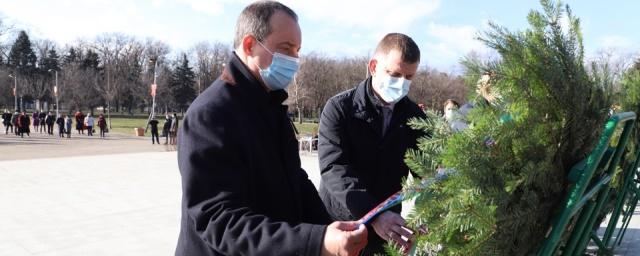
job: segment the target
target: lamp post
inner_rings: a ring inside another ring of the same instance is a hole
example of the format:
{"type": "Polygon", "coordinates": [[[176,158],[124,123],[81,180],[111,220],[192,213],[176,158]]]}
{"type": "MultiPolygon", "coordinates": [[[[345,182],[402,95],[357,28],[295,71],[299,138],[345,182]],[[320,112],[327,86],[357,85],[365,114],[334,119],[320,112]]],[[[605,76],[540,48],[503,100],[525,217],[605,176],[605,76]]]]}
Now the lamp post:
{"type": "Polygon", "coordinates": [[[157,58],[151,58],[149,61],[154,63],[154,70],[153,79],[153,83],[151,86],[152,106],[152,116],[155,116],[155,99],[157,87],[157,71],[156,73],[157,67],[157,58]]]}
{"type": "Polygon", "coordinates": [[[59,105],[58,88],[58,72],[57,70],[49,69],[48,72],[56,71],[55,72],[55,79],[54,94],[56,98],[56,117],[59,117],[59,105]]]}
{"type": "Polygon", "coordinates": [[[148,119],[147,124],[145,128],[145,134],[149,126],[149,122],[155,117],[155,99],[157,87],[156,81],[157,83],[157,71],[156,73],[157,68],[157,64],[158,60],[156,56],[155,58],[151,58],[150,57],[149,62],[154,64],[153,84],[151,86],[152,106],[151,114],[150,115],[148,119]]]}
{"type": "Polygon", "coordinates": [[[11,74],[8,76],[14,78],[14,88],[13,92],[14,96],[14,109],[17,111],[19,111],[17,103],[17,76],[15,75],[11,75],[11,74]]]}
{"type": "Polygon", "coordinates": [[[106,69],[107,81],[107,115],[108,125],[108,129],[112,129],[110,115],[110,102],[112,98],[112,96],[110,88],[110,77],[109,66],[106,66],[105,69],[106,69]]]}

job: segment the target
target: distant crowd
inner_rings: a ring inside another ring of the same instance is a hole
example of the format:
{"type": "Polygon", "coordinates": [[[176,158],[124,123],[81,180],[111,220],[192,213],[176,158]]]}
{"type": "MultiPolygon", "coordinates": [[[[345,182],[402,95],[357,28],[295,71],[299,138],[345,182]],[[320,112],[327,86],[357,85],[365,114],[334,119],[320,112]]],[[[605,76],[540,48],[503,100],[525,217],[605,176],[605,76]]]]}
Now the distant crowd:
{"type": "MultiPolygon", "coordinates": [[[[103,114],[99,114],[97,118],[94,118],[91,113],[85,114],[81,111],[77,111],[72,115],[61,115],[57,117],[52,112],[36,111],[30,114],[24,111],[20,112],[17,110],[13,113],[5,109],[2,115],[2,122],[5,128],[5,135],[10,133],[24,138],[25,134],[29,138],[31,133],[43,133],[54,136],[54,126],[57,126],[57,135],[61,138],[71,138],[72,131],[75,127],[78,135],[94,136],[97,128],[100,138],[106,138],[106,134],[109,132],[106,120],[103,114]]],[[[165,139],[165,144],[170,144],[175,145],[178,126],[178,122],[173,122],[173,120],[178,120],[176,114],[167,115],[163,126],[162,135],[165,139]]],[[[153,117],[148,124],[151,128],[152,138],[152,142],[160,144],[159,139],[158,126],[159,122],[153,117]]]]}
{"type": "Polygon", "coordinates": [[[54,135],[54,126],[57,125],[58,131],[58,136],[62,138],[66,136],[66,138],[70,138],[74,118],[76,125],[75,127],[79,135],[84,135],[86,129],[88,137],[93,135],[97,127],[100,133],[101,138],[106,137],[107,127],[105,118],[101,113],[97,120],[90,114],[84,114],[78,110],[73,116],[67,115],[57,117],[51,112],[44,112],[34,111],[31,115],[24,111],[20,112],[16,110],[13,114],[6,109],[2,115],[2,120],[5,127],[5,134],[11,133],[21,137],[25,135],[30,136],[31,132],[38,133],[45,133],[50,135],[54,135]]]}
{"type": "MultiPolygon", "coordinates": [[[[165,139],[165,144],[176,145],[177,141],[177,135],[179,120],[176,113],[172,115],[165,115],[165,120],[162,131],[162,135],[165,139]]],[[[147,129],[151,127],[151,135],[152,144],[156,143],[160,146],[159,135],[159,128],[158,130],[159,121],[153,115],[150,120],[147,124],[147,129]]]]}

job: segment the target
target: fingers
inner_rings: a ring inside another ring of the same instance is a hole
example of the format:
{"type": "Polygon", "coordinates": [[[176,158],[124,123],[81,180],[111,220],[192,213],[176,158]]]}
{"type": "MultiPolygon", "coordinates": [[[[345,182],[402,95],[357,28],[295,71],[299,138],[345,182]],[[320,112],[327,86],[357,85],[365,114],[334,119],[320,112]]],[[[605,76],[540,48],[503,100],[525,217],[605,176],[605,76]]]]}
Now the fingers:
{"type": "Polygon", "coordinates": [[[394,212],[387,211],[380,215],[372,224],[376,232],[382,238],[386,240],[397,240],[403,236],[405,241],[413,238],[414,232],[406,227],[406,223],[404,219],[398,214],[394,212]]]}
{"type": "Polygon", "coordinates": [[[399,245],[403,247],[407,248],[411,246],[411,242],[414,238],[414,232],[410,229],[406,227],[406,222],[398,213],[390,214],[389,219],[388,225],[386,227],[386,232],[387,240],[393,241],[399,245]]]}
{"type": "Polygon", "coordinates": [[[405,246],[401,247],[402,256],[403,255],[409,255],[410,252],[411,254],[411,251],[414,245],[415,241],[411,240],[409,246],[405,246]]]}
{"type": "Polygon", "coordinates": [[[356,229],[351,231],[351,235],[357,236],[366,235],[367,231],[366,226],[363,224],[357,224],[356,222],[356,229]]]}
{"type": "Polygon", "coordinates": [[[355,221],[339,221],[341,222],[337,222],[337,224],[336,228],[342,231],[354,231],[359,229],[360,227],[365,225],[361,225],[359,222],[355,221]]]}
{"type": "Polygon", "coordinates": [[[350,234],[351,239],[350,239],[356,249],[356,251],[359,251],[365,247],[368,241],[367,239],[368,235],[368,232],[366,227],[364,224],[360,224],[356,230],[349,232],[350,234]]]}
{"type": "Polygon", "coordinates": [[[365,225],[361,225],[356,222],[335,222],[327,226],[322,249],[322,255],[356,255],[367,245],[367,230],[365,225]]]}
{"type": "Polygon", "coordinates": [[[365,247],[368,241],[367,238],[367,227],[363,224],[358,224],[356,230],[346,232],[346,244],[345,249],[348,255],[358,255],[361,250],[365,247]]]}
{"type": "Polygon", "coordinates": [[[414,232],[407,228],[403,226],[393,226],[392,228],[391,226],[391,231],[401,237],[407,238],[405,239],[407,240],[412,240],[414,235],[414,232]]]}
{"type": "Polygon", "coordinates": [[[398,226],[404,226],[406,225],[406,221],[402,218],[400,214],[394,213],[391,216],[390,221],[394,224],[398,226]]]}
{"type": "Polygon", "coordinates": [[[389,241],[391,241],[403,247],[407,247],[409,244],[408,240],[406,240],[394,232],[389,232],[388,236],[390,237],[389,241]]]}

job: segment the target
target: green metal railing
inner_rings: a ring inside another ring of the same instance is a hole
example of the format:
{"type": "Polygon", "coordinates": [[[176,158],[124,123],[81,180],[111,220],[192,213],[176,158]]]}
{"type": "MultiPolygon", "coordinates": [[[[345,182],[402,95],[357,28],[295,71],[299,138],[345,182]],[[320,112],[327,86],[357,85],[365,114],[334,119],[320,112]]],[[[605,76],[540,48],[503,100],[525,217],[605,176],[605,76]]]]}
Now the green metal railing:
{"type": "MultiPolygon", "coordinates": [[[[591,238],[600,248],[606,248],[611,236],[605,236],[601,242],[592,229],[596,223],[612,189],[618,189],[612,187],[610,183],[615,173],[620,160],[624,153],[636,119],[636,114],[632,112],[626,112],[612,116],[608,121],[597,145],[587,158],[574,166],[570,171],[569,180],[573,185],[569,188],[569,192],[562,205],[562,210],[555,218],[543,244],[538,253],[539,256],[549,256],[558,254],[567,255],[581,255],[591,238]],[[610,146],[615,132],[619,126],[623,129],[615,144],[615,148],[610,146]],[[562,239],[568,234],[567,240],[562,239]]],[[[621,212],[622,203],[617,202],[616,207],[621,212]]],[[[626,213],[624,220],[628,222],[629,218],[626,213]]],[[[619,188],[624,191],[626,186],[619,188]]],[[[625,183],[630,180],[626,178],[625,183]]],[[[625,173],[625,178],[629,175],[625,173]]]]}
{"type": "Polygon", "coordinates": [[[596,242],[600,242],[601,246],[599,244],[600,250],[608,254],[612,252],[616,245],[620,243],[629,224],[629,222],[634,212],[640,196],[640,190],[636,177],[640,177],[638,174],[638,168],[640,161],[640,137],[636,144],[636,151],[623,173],[623,184],[616,197],[616,202],[605,232],[601,241],[594,239],[596,242]],[[612,241],[613,235],[620,216],[623,216],[622,224],[615,241],[612,241]]]}

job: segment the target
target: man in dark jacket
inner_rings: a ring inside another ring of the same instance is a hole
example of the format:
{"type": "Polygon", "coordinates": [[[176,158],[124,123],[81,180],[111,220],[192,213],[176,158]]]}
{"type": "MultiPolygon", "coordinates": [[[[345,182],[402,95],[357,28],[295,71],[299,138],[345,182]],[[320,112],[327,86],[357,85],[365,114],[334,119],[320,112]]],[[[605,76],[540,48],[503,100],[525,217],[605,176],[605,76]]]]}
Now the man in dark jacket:
{"type": "Polygon", "coordinates": [[[40,125],[40,129],[39,132],[41,133],[46,130],[45,129],[47,113],[46,113],[43,111],[42,110],[39,114],[40,125]]]}
{"type": "Polygon", "coordinates": [[[158,145],[160,145],[159,138],[158,130],[158,126],[159,122],[157,121],[155,117],[152,117],[151,121],[149,121],[148,126],[151,126],[152,144],[155,144],[156,141],[158,145]],[[154,140],[155,137],[155,142],[154,140]]]}
{"type": "Polygon", "coordinates": [[[20,113],[19,114],[18,110],[16,110],[11,119],[11,123],[12,123],[15,135],[18,136],[20,135],[18,117],[19,119],[20,113]]]}
{"type": "Polygon", "coordinates": [[[289,84],[298,67],[297,57],[301,42],[301,34],[294,11],[277,2],[261,1],[247,6],[239,16],[234,44],[235,51],[221,76],[193,102],[186,113],[179,131],[178,158],[183,190],[181,228],[175,255],[356,255],[366,245],[367,229],[356,222],[332,222],[313,185],[301,167],[297,144],[290,121],[287,116],[287,107],[281,104],[288,96],[283,89],[289,84]]]}
{"type": "Polygon", "coordinates": [[[162,136],[165,137],[165,143],[163,144],[167,145],[169,141],[169,136],[171,124],[172,121],[170,116],[167,113],[165,116],[165,121],[163,125],[163,132],[162,136]]]}
{"type": "MultiPolygon", "coordinates": [[[[339,220],[357,220],[387,198],[401,189],[401,180],[410,173],[404,162],[404,156],[407,149],[416,147],[417,139],[424,134],[411,128],[406,124],[410,118],[426,116],[419,107],[406,96],[408,92],[411,80],[417,70],[420,54],[418,47],[412,39],[403,34],[393,33],[385,36],[379,44],[373,57],[369,62],[368,67],[371,77],[362,82],[355,88],[332,97],[326,104],[321,116],[319,132],[319,157],[321,173],[320,195],[333,218],[339,220]]],[[[369,243],[364,251],[366,255],[383,252],[383,240],[392,241],[406,248],[410,247],[413,237],[413,232],[406,228],[399,206],[381,214],[372,221],[371,225],[375,232],[369,232],[369,243]]]]}
{"type": "Polygon", "coordinates": [[[65,128],[65,121],[64,119],[61,115],[57,117],[56,124],[58,124],[59,137],[63,138],[65,133],[66,133],[65,128]]]}
{"type": "Polygon", "coordinates": [[[18,118],[18,121],[20,129],[20,136],[23,138],[25,132],[30,138],[30,129],[31,121],[29,115],[24,111],[23,111],[18,118]]]}
{"type": "Polygon", "coordinates": [[[47,134],[52,135],[53,135],[53,126],[55,122],[55,115],[54,117],[50,111],[45,115],[45,116],[44,120],[47,127],[47,134]]]}
{"type": "Polygon", "coordinates": [[[13,128],[14,130],[12,123],[11,124],[12,115],[9,111],[5,109],[4,113],[2,115],[3,124],[5,127],[5,134],[8,134],[9,128],[11,128],[11,132],[13,133],[13,128]]]}

